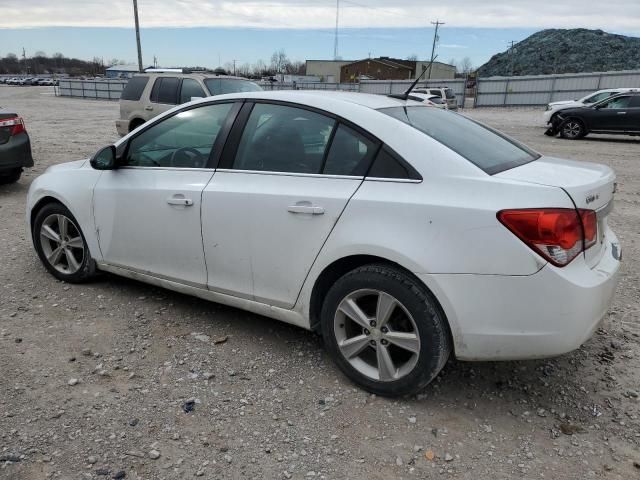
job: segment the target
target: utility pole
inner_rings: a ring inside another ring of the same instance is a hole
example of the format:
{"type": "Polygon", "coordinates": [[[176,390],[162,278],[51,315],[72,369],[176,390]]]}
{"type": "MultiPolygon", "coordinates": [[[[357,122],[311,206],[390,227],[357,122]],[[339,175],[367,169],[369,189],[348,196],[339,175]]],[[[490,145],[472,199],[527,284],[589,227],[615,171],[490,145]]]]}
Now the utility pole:
{"type": "Polygon", "coordinates": [[[338,40],[339,18],[339,6],[340,0],[336,0],[336,19],[335,26],[334,47],[334,60],[338,60],[338,40]]]}
{"type": "Polygon", "coordinates": [[[514,74],[513,52],[515,41],[511,40],[513,41],[508,42],[510,45],[509,51],[510,67],[510,73],[512,77],[514,74]]]}
{"type": "Polygon", "coordinates": [[[435,30],[434,34],[431,54],[430,61],[428,76],[428,79],[431,79],[432,67],[432,66],[434,59],[435,49],[436,43],[438,39],[438,30],[440,25],[444,25],[446,23],[442,22],[439,22],[439,20],[436,20],[436,22],[431,22],[431,24],[435,25],[435,30]]]}
{"type": "Polygon", "coordinates": [[[233,75],[236,76],[236,59],[233,59],[233,75]]]}
{"type": "Polygon", "coordinates": [[[142,54],[141,49],[139,22],[138,13],[137,0],[133,0],[135,27],[136,34],[137,50],[138,60],[139,72],[143,72],[142,54]]]}

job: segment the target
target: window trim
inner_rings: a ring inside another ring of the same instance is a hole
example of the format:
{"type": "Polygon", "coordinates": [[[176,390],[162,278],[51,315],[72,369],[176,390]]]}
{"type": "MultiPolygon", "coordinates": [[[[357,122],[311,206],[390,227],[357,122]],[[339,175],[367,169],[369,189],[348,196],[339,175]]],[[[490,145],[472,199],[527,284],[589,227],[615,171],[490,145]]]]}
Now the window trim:
{"type": "Polygon", "coordinates": [[[255,104],[265,104],[283,106],[305,110],[333,119],[335,123],[327,144],[323,159],[322,168],[323,170],[336,132],[340,124],[352,129],[372,142],[375,147],[375,152],[366,170],[367,174],[383,143],[380,139],[356,124],[333,113],[319,108],[293,102],[267,99],[251,99],[246,100],[244,105],[237,117],[229,136],[217,168],[224,171],[233,171],[254,172],[268,174],[275,174],[309,176],[333,178],[356,178],[361,179],[366,178],[366,173],[362,175],[333,175],[320,172],[316,174],[289,172],[283,172],[256,170],[239,170],[233,168],[239,144],[255,104]]]}
{"type": "Polygon", "coordinates": [[[211,101],[188,106],[175,111],[169,115],[154,119],[144,124],[144,127],[134,135],[128,138],[124,144],[119,145],[117,149],[117,164],[118,168],[140,169],[185,170],[216,170],[221,157],[230,132],[234,122],[244,103],[243,99],[229,99],[227,100],[211,101]],[[152,166],[148,167],[134,166],[130,166],[124,163],[129,152],[130,142],[151,128],[160,123],[171,118],[180,113],[197,108],[224,104],[232,104],[232,105],[212,147],[209,157],[204,167],[199,168],[195,167],[166,167],[152,166]]]}

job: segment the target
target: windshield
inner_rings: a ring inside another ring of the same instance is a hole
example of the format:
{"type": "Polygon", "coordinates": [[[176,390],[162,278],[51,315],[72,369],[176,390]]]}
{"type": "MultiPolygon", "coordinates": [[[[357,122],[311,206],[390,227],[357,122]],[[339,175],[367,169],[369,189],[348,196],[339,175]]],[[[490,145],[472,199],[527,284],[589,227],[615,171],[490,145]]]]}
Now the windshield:
{"type": "Polygon", "coordinates": [[[204,82],[212,96],[224,94],[244,92],[260,91],[263,89],[257,84],[250,81],[241,79],[215,78],[205,78],[204,82]]]}
{"type": "Polygon", "coordinates": [[[602,92],[588,97],[587,98],[582,100],[583,103],[587,104],[591,104],[596,103],[618,93],[619,92],[602,92]]]}
{"type": "Polygon", "coordinates": [[[394,107],[381,109],[379,111],[410,125],[454,151],[490,175],[528,163],[540,157],[540,155],[515,141],[506,137],[498,132],[458,114],[439,109],[418,107],[394,107]]]}

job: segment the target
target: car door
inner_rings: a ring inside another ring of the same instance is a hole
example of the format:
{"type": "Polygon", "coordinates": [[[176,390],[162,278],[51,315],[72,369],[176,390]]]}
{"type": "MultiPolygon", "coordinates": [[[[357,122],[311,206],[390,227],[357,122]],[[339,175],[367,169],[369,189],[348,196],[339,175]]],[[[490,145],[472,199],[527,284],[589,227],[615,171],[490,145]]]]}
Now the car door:
{"type": "Polygon", "coordinates": [[[629,95],[621,95],[610,99],[595,106],[595,111],[591,121],[593,130],[610,131],[618,131],[627,129],[630,101],[632,97],[629,95]]]}
{"type": "Polygon", "coordinates": [[[627,122],[625,130],[636,132],[640,132],[640,95],[634,95],[631,99],[629,107],[627,110],[627,122]]]}
{"type": "Polygon", "coordinates": [[[223,144],[225,133],[230,127],[227,117],[232,117],[239,108],[230,103],[217,103],[184,110],[151,125],[129,140],[124,152],[118,169],[102,173],[94,189],[94,215],[103,261],[110,264],[184,283],[204,287],[206,283],[206,270],[202,244],[200,214],[202,190],[214,173],[209,160],[219,152],[223,144]]]}
{"type": "Polygon", "coordinates": [[[145,120],[149,120],[154,117],[169,110],[178,104],[178,94],[180,83],[180,79],[176,77],[167,77],[161,76],[156,78],[147,101],[144,108],[144,114],[145,120]]]}
{"type": "Polygon", "coordinates": [[[203,192],[203,237],[209,288],[222,293],[227,293],[284,308],[293,307],[308,271],[350,198],[359,187],[377,147],[376,142],[329,115],[295,106],[259,102],[245,104],[231,133],[219,168],[203,192]]]}

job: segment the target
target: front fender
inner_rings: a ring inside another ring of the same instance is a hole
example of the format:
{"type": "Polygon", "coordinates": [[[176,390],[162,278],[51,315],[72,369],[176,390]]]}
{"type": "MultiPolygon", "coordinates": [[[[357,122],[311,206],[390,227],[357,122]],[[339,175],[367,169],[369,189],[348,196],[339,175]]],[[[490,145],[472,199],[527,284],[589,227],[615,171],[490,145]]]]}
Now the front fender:
{"type": "Polygon", "coordinates": [[[101,257],[93,214],[93,190],[102,172],[90,168],[60,169],[54,168],[47,171],[33,181],[28,192],[26,218],[29,237],[33,241],[31,220],[38,208],[49,201],[57,201],[66,207],[76,219],[87,243],[92,258],[100,261],[101,257]]]}

